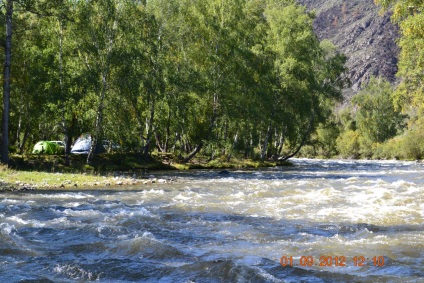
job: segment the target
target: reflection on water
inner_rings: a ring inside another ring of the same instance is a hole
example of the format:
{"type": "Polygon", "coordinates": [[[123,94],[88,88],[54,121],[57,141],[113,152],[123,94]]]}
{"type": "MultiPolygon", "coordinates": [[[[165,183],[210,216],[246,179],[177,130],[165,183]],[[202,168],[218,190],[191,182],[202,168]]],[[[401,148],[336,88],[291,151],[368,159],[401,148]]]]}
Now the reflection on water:
{"type": "Polygon", "coordinates": [[[212,171],[176,172],[168,173],[178,181],[170,184],[152,184],[119,190],[87,191],[41,191],[34,193],[7,193],[0,195],[0,282],[81,282],[88,281],[111,282],[424,282],[424,165],[415,162],[375,161],[345,161],[296,159],[293,167],[273,168],[257,170],[232,171],[228,175],[212,171]],[[280,263],[282,255],[291,260],[284,268],[280,263]]]}

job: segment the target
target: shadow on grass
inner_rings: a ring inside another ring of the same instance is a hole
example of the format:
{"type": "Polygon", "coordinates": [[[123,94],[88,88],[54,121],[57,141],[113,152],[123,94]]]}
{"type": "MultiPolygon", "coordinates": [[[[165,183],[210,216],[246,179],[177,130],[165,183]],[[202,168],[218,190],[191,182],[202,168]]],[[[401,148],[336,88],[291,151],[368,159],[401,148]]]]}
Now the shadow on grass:
{"type": "Polygon", "coordinates": [[[86,164],[87,155],[69,155],[69,165],[66,165],[65,156],[61,155],[12,155],[9,165],[9,168],[20,171],[39,171],[50,172],[73,173],[79,173],[84,172],[96,174],[103,174],[115,171],[127,171],[132,172],[148,170],[170,170],[174,168],[155,158],[142,156],[134,153],[109,153],[107,154],[100,154],[96,155],[90,165],[86,164]]]}
{"type": "Polygon", "coordinates": [[[107,174],[111,172],[129,172],[133,173],[149,171],[170,170],[210,169],[238,169],[249,168],[272,167],[279,165],[293,165],[290,163],[278,164],[274,162],[268,162],[256,161],[248,159],[234,159],[230,162],[219,159],[209,161],[205,158],[200,157],[188,163],[182,164],[171,154],[158,154],[151,156],[146,156],[136,153],[106,153],[104,154],[97,154],[89,165],[86,163],[87,155],[69,155],[69,165],[66,164],[64,155],[12,155],[9,164],[9,168],[19,171],[39,171],[57,173],[78,173],[107,174]]]}

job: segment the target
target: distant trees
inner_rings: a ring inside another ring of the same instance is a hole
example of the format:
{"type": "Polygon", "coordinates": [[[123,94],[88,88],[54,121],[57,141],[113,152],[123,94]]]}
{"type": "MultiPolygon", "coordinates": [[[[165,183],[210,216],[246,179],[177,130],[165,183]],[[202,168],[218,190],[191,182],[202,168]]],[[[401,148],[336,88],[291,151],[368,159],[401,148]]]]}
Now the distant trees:
{"type": "Polygon", "coordinates": [[[356,95],[352,99],[350,104],[339,111],[335,117],[336,123],[336,130],[330,125],[334,125],[331,120],[320,126],[306,152],[309,154],[311,145],[315,152],[324,152],[325,147],[329,148],[331,138],[327,135],[322,135],[323,129],[334,129],[328,133],[336,133],[338,128],[339,132],[336,142],[337,150],[339,155],[346,158],[391,158],[420,159],[424,158],[424,144],[423,140],[424,110],[423,82],[424,76],[423,52],[424,32],[423,1],[409,0],[404,1],[392,0],[375,0],[375,3],[381,5],[384,11],[389,8],[392,12],[392,19],[399,24],[401,32],[399,43],[401,49],[398,67],[399,84],[392,86],[385,80],[381,78],[371,78],[368,84],[356,95]]]}
{"type": "Polygon", "coordinates": [[[358,130],[369,140],[374,143],[381,143],[397,135],[405,125],[405,116],[400,113],[400,110],[396,110],[394,106],[392,97],[393,89],[389,82],[381,78],[372,77],[366,87],[351,100],[356,110],[356,125],[358,130]]]}
{"type": "Polygon", "coordinates": [[[421,116],[424,110],[423,106],[424,78],[424,62],[422,59],[424,55],[424,5],[423,1],[417,0],[408,0],[404,1],[392,0],[375,0],[376,3],[381,5],[385,9],[389,9],[393,12],[392,19],[399,24],[401,32],[401,36],[399,41],[399,45],[401,50],[398,67],[399,69],[397,74],[401,81],[395,92],[396,104],[404,108],[411,106],[417,107],[421,116]]]}
{"type": "Polygon", "coordinates": [[[343,157],[364,158],[387,158],[387,153],[380,152],[384,143],[397,135],[401,134],[406,126],[406,120],[407,116],[402,114],[400,109],[395,108],[393,101],[393,88],[389,82],[385,79],[372,77],[367,85],[356,95],[351,99],[351,105],[339,114],[341,126],[340,136],[337,139],[337,146],[340,153],[343,157]]]}
{"type": "Polygon", "coordinates": [[[394,104],[397,109],[401,109],[404,113],[409,115],[408,130],[403,134],[388,141],[386,147],[395,152],[397,157],[420,159],[424,157],[424,142],[422,142],[424,103],[424,62],[422,59],[424,55],[424,2],[419,0],[407,0],[403,1],[395,0],[375,0],[376,3],[382,6],[383,10],[390,10],[392,13],[392,20],[399,24],[401,35],[399,41],[400,51],[397,75],[399,79],[399,83],[396,87],[392,95],[394,104]]]}
{"type": "MultiPolygon", "coordinates": [[[[314,16],[293,1],[238,0],[234,1],[166,0],[138,1],[125,0],[89,1],[59,1],[35,1],[18,12],[22,30],[18,29],[12,62],[11,117],[9,130],[2,135],[3,139],[10,137],[11,150],[25,151],[38,139],[66,139],[68,146],[81,132],[92,132],[95,141],[105,137],[119,143],[121,150],[138,152],[147,156],[154,150],[172,153],[186,163],[201,151],[209,157],[224,156],[229,159],[236,153],[248,157],[288,159],[298,152],[318,126],[326,120],[346,83],[344,63],[346,59],[328,42],[320,43],[313,31],[312,24],[314,16]]],[[[7,156],[7,146],[4,142],[2,158],[7,156]]],[[[5,89],[4,99],[8,97],[5,89]]],[[[93,157],[89,154],[87,162],[93,157]]]]}

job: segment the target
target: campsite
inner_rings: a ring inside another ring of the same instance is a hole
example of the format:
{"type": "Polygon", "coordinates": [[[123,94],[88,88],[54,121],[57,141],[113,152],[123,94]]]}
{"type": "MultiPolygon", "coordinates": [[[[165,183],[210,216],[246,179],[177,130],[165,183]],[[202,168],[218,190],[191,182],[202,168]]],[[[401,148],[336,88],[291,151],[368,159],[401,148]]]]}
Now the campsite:
{"type": "Polygon", "coordinates": [[[0,149],[0,282],[39,283],[62,282],[148,283],[155,282],[215,283],[228,282],[282,283],[291,282],[324,283],[355,282],[418,283],[424,279],[424,71],[424,0],[140,0],[0,0],[0,25],[3,71],[0,75],[3,86],[0,149]]]}
{"type": "MultiPolygon", "coordinates": [[[[35,144],[31,154],[43,154],[56,155],[65,153],[65,141],[40,141],[35,144]]],[[[71,145],[70,152],[72,154],[88,154],[92,145],[92,138],[91,134],[83,134],[76,139],[75,143],[71,145]]],[[[96,145],[95,154],[109,152],[115,150],[120,147],[107,140],[103,140],[96,145]]]]}

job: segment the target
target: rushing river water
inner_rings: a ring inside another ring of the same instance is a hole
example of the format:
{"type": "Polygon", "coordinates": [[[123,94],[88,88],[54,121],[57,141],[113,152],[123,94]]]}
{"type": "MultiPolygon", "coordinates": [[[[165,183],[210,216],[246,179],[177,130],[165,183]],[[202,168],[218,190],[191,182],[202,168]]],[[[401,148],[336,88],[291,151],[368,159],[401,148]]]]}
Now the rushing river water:
{"type": "Polygon", "coordinates": [[[175,182],[118,189],[67,191],[41,191],[25,193],[0,193],[0,282],[300,282],[424,282],[424,164],[412,162],[380,161],[330,161],[295,159],[295,166],[254,170],[231,171],[228,175],[209,171],[181,172],[165,174],[161,178],[175,177],[175,182]]]}

